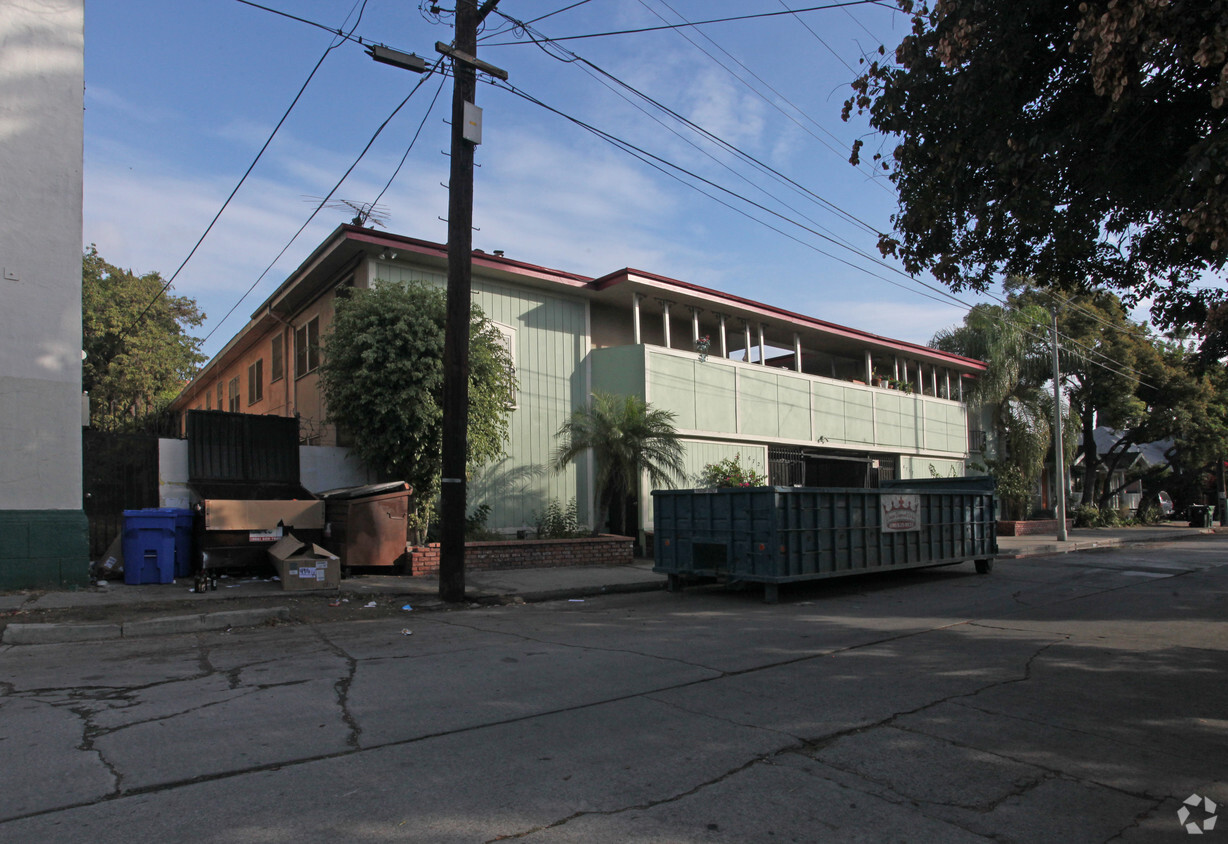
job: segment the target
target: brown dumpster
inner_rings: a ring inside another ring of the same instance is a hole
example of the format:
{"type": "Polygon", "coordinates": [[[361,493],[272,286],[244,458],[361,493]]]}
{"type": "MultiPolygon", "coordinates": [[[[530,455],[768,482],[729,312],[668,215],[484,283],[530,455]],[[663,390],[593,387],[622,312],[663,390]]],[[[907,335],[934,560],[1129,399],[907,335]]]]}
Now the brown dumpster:
{"type": "Polygon", "coordinates": [[[412,490],[406,482],[390,482],[325,491],[319,494],[325,505],[326,538],[325,545],[339,555],[342,567],[397,566],[404,562],[406,552],[409,508],[412,490]]]}

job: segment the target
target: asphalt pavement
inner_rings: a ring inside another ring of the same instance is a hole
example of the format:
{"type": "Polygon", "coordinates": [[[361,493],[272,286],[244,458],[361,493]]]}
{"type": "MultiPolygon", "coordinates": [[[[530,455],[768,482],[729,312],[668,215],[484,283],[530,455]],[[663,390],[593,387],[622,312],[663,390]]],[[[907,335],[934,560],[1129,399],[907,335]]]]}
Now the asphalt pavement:
{"type": "MultiPolygon", "coordinates": [[[[196,593],[191,578],[168,584],[127,585],[120,581],[102,582],[89,588],[59,591],[28,590],[0,593],[0,644],[17,645],[133,638],[262,625],[296,620],[309,621],[354,610],[425,611],[458,608],[439,599],[436,576],[409,577],[377,574],[360,574],[343,579],[338,589],[286,592],[274,577],[222,577],[217,590],[196,593]]],[[[653,561],[642,558],[627,566],[563,567],[466,572],[466,604],[478,605],[582,599],[598,595],[664,589],[666,576],[652,572],[653,561]]],[[[1228,528],[1191,528],[1184,523],[1172,522],[1153,526],[1070,530],[1064,542],[1049,534],[998,538],[999,560],[1049,556],[1075,552],[1194,538],[1218,532],[1228,532],[1228,528]]]]}

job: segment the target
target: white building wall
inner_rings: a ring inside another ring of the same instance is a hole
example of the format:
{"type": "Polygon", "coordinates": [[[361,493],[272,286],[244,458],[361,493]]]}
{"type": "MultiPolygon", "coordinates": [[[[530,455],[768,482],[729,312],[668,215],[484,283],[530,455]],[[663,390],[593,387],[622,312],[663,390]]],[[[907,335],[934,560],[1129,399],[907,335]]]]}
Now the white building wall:
{"type": "Polygon", "coordinates": [[[81,510],[81,308],[83,109],[83,0],[26,0],[20,3],[0,2],[0,304],[0,485],[0,510],[81,510]]]}

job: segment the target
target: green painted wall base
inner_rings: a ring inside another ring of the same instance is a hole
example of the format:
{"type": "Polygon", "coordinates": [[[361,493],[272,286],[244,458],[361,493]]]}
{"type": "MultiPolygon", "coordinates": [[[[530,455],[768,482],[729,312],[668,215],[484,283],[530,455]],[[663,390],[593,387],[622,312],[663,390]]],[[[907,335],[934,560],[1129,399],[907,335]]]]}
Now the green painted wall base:
{"type": "Polygon", "coordinates": [[[84,513],[79,510],[0,510],[0,590],[86,586],[89,582],[88,520],[84,513]]]}

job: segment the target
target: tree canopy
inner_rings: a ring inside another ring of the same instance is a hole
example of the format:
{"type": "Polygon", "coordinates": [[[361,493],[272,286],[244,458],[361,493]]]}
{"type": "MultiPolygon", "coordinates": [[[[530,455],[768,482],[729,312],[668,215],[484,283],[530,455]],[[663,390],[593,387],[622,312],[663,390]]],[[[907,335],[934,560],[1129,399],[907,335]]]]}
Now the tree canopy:
{"type": "MultiPolygon", "coordinates": [[[[371,289],[355,289],[337,300],[334,319],[324,341],[320,380],[329,420],[351,436],[355,453],[371,468],[390,478],[409,482],[418,506],[418,529],[425,530],[426,516],[439,489],[442,453],[443,354],[446,302],[444,290],[421,282],[397,283],[377,282],[371,289]]],[[[499,329],[474,305],[471,311],[468,458],[471,469],[484,465],[502,454],[507,437],[515,377],[514,365],[499,329]]]]}
{"type": "Polygon", "coordinates": [[[93,243],[83,254],[82,307],[83,390],[90,392],[91,426],[103,430],[136,430],[171,401],[207,358],[200,352],[201,341],[187,331],[201,324],[205,317],[193,299],[161,292],[165,282],[157,271],[139,275],[128,269],[121,269],[103,260],[93,243]]]}
{"type": "MultiPolygon", "coordinates": [[[[1126,469],[1134,446],[1158,442],[1172,443],[1166,455],[1168,467],[1155,467],[1144,481],[1148,492],[1158,492],[1160,481],[1187,502],[1201,500],[1208,475],[1228,451],[1228,395],[1222,392],[1228,377],[1221,366],[1205,370],[1183,343],[1155,335],[1148,326],[1130,321],[1119,298],[1107,290],[1094,290],[1059,300],[1028,281],[1013,278],[1006,281],[1007,307],[979,304],[968,313],[962,326],[938,333],[930,345],[985,360],[990,366],[969,399],[991,409],[1001,451],[992,467],[1001,479],[1003,470],[1023,481],[1021,491],[1030,495],[1044,459],[1051,459],[1049,421],[1052,417],[1050,340],[1047,307],[1056,307],[1061,346],[1060,363],[1064,394],[1069,405],[1064,428],[1068,459],[1076,446],[1081,457],[1082,503],[1104,507],[1119,489],[1109,484],[1115,470],[1126,469]],[[1113,429],[1117,435],[1109,450],[1101,452],[1094,435],[1097,426],[1113,429]]],[[[1133,472],[1126,472],[1126,484],[1141,477],[1133,472]]]]}
{"type": "MultiPolygon", "coordinates": [[[[912,17],[912,30],[895,51],[894,61],[874,61],[857,81],[843,113],[868,112],[871,127],[899,141],[873,154],[899,191],[899,210],[893,217],[894,232],[880,236],[880,250],[898,256],[910,273],[928,270],[951,289],[987,289],[999,275],[1028,276],[1043,286],[1072,292],[1103,288],[1118,292],[1129,306],[1150,299],[1154,321],[1161,327],[1189,326],[1204,334],[1221,335],[1228,326],[1228,305],[1220,282],[1228,252],[1228,0],[1023,0],[1013,3],[942,0],[931,6],[896,0],[912,17]]],[[[1218,354],[1228,349],[1217,335],[1211,345],[1218,354]]],[[[851,160],[860,161],[863,141],[857,141],[851,160]]]]}

